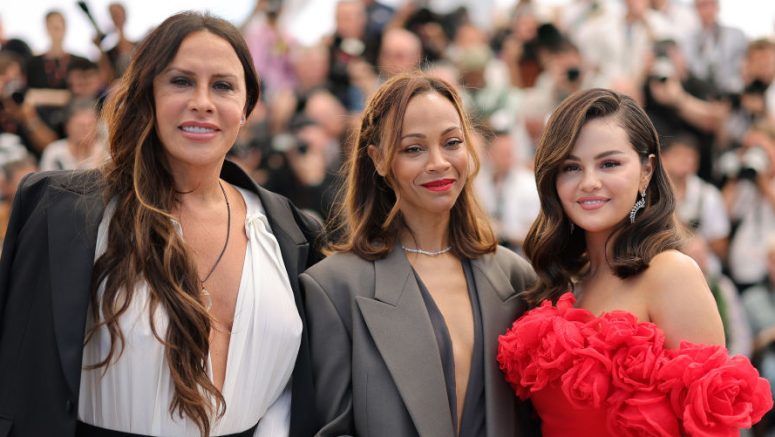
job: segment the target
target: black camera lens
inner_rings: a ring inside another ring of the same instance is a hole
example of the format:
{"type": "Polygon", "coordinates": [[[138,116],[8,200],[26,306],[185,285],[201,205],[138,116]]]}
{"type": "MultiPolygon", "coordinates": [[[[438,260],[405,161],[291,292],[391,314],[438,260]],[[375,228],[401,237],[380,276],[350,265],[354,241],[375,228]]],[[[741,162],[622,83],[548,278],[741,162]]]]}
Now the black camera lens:
{"type": "Polygon", "coordinates": [[[26,89],[21,89],[16,91],[15,91],[11,94],[11,98],[17,105],[21,105],[23,104],[25,99],[26,89]]]}
{"type": "Polygon", "coordinates": [[[581,72],[579,68],[577,67],[571,67],[566,70],[566,76],[568,81],[570,82],[574,82],[580,78],[581,72]]]}

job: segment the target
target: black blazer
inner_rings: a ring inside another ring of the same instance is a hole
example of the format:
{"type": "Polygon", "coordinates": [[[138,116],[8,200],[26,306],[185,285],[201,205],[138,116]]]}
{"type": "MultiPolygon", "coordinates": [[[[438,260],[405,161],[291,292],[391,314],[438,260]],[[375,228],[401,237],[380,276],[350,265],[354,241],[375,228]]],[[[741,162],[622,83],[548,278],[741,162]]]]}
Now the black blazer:
{"type": "MultiPolygon", "coordinates": [[[[30,175],[23,182],[15,199],[0,262],[0,436],[74,436],[76,422],[84,336],[98,225],[103,216],[104,206],[97,171],[81,172],[47,172],[30,175]]],[[[299,211],[285,198],[262,188],[233,163],[226,161],[220,174],[224,180],[253,192],[259,196],[281,251],[304,327],[301,346],[292,378],[291,437],[305,437],[313,434],[315,429],[312,376],[305,315],[297,275],[322,257],[315,244],[321,226],[299,211]]]]}

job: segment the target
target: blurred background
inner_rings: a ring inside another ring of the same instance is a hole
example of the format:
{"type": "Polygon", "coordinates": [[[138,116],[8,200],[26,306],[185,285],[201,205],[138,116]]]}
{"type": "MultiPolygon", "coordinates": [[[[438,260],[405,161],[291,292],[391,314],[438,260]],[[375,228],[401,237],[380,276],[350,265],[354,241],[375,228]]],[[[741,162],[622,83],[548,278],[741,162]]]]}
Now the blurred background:
{"type": "MultiPolygon", "coordinates": [[[[71,19],[71,27],[66,38],[65,47],[73,53],[92,56],[96,55],[95,49],[87,42],[92,34],[91,24],[74,1],[70,2],[58,0],[29,0],[20,2],[8,0],[0,3],[0,17],[5,17],[5,36],[25,39],[34,50],[43,51],[46,44],[45,27],[41,17],[43,11],[53,8],[61,9],[71,19]]],[[[159,22],[160,18],[185,9],[208,10],[235,23],[241,23],[248,18],[254,7],[254,2],[249,0],[216,1],[212,0],[131,0],[124,3],[132,19],[127,24],[127,34],[134,39],[138,39],[159,22]]],[[[336,0],[285,0],[284,25],[298,41],[310,43],[333,30],[336,0]]],[[[723,22],[739,27],[751,38],[771,35],[775,24],[775,1],[763,0],[721,0],[721,17],[723,22]]],[[[518,0],[449,0],[441,3],[465,5],[477,13],[480,22],[493,21],[492,17],[506,13],[518,0]]],[[[107,31],[112,25],[106,8],[111,0],[88,0],[89,5],[97,22],[107,31]]],[[[573,0],[544,0],[537,3],[547,6],[561,7],[573,0]]],[[[393,7],[401,5],[404,0],[387,0],[380,2],[393,7]]],[[[683,3],[691,4],[691,0],[684,0],[683,3]]]]}
{"type": "MultiPolygon", "coordinates": [[[[0,239],[4,232],[15,192],[22,176],[39,170],[96,168],[106,160],[106,130],[100,118],[101,105],[128,66],[135,46],[150,29],[172,13],[186,9],[209,10],[241,28],[261,79],[262,97],[228,156],[264,186],[283,195],[323,222],[330,222],[342,183],[341,165],[348,156],[352,134],[366,100],[388,77],[420,68],[455,85],[476,128],[472,140],[481,157],[482,169],[473,184],[501,243],[518,252],[540,206],[533,171],[533,154],[549,115],[562,100],[574,92],[593,87],[609,87],[634,98],[646,111],[660,135],[664,162],[677,198],[676,217],[688,234],[685,250],[701,267],[718,304],[731,352],[751,356],[763,375],[775,383],[775,0],[260,0],[256,1],[158,0],[64,2],[60,0],[3,0],[0,4],[0,239]]],[[[769,416],[752,432],[756,435],[773,435],[769,416]]]]}

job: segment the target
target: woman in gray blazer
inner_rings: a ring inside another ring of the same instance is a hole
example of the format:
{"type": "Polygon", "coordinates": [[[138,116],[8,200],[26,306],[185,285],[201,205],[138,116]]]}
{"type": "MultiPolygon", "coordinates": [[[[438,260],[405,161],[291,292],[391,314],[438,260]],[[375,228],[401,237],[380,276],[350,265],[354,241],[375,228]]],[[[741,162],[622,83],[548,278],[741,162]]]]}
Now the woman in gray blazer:
{"type": "Polygon", "coordinates": [[[318,421],[323,424],[318,436],[524,436],[533,433],[532,416],[511,392],[497,366],[497,338],[525,308],[519,293],[534,282],[534,274],[524,259],[497,245],[493,233],[475,199],[471,184],[480,164],[470,137],[471,129],[457,93],[448,83],[417,72],[391,78],[375,93],[364,111],[349,165],[341,213],[341,238],[332,246],[335,253],[300,276],[306,302],[318,421]]]}

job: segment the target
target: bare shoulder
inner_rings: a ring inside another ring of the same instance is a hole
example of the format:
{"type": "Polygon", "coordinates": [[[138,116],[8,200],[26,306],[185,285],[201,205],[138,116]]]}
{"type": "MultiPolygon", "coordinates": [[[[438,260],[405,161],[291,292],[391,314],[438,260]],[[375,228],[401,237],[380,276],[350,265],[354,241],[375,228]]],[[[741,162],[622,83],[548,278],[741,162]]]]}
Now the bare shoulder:
{"type": "Polygon", "coordinates": [[[706,344],[724,344],[723,328],[715,300],[699,267],[693,259],[679,251],[671,250],[660,253],[653,258],[648,269],[644,272],[641,284],[646,293],[650,319],[665,332],[668,346],[676,347],[684,340],[706,344]]]}
{"type": "Polygon", "coordinates": [[[644,273],[644,278],[650,282],[654,281],[656,285],[670,286],[688,280],[698,280],[704,283],[705,282],[703,274],[696,262],[689,256],[676,250],[669,250],[660,253],[653,257],[648,268],[644,273]]]}

